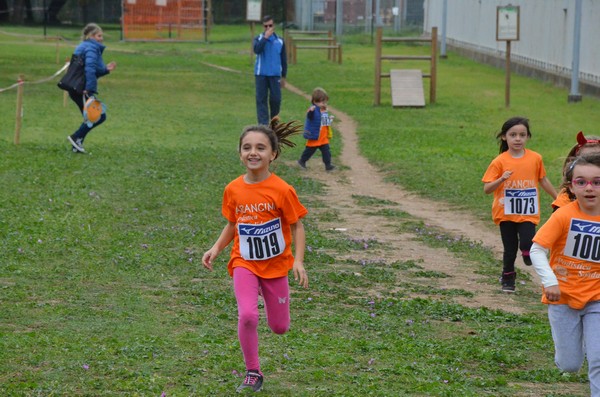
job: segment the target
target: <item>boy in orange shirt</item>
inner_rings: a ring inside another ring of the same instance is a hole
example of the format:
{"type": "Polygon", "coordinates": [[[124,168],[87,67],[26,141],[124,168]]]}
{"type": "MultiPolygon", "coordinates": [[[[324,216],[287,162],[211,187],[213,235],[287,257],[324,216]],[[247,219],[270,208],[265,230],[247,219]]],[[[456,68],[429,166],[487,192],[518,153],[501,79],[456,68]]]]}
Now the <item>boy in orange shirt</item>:
{"type": "Polygon", "coordinates": [[[321,152],[326,171],[331,171],[336,168],[331,163],[331,154],[329,142],[331,127],[331,121],[333,117],[329,115],[327,108],[328,96],[324,89],[318,87],[313,90],[311,101],[311,105],[307,111],[303,137],[307,139],[306,146],[298,162],[301,168],[306,169],[306,163],[313,155],[318,148],[321,152]]]}

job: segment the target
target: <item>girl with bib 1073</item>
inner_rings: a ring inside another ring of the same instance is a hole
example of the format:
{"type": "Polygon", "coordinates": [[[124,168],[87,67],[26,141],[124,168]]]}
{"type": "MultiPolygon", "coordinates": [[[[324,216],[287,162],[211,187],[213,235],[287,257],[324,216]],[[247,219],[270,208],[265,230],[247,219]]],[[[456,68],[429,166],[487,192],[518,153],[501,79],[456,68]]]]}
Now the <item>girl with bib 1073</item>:
{"type": "Polygon", "coordinates": [[[557,193],[547,177],[541,155],[524,147],[531,137],[528,119],[521,117],[513,117],[505,122],[497,136],[500,143],[500,154],[491,162],[482,179],[485,194],[494,194],[492,209],[493,221],[499,226],[504,249],[503,258],[503,268],[500,280],[503,292],[514,292],[516,278],[515,261],[520,247],[523,259],[525,265],[531,265],[530,250],[536,226],[540,220],[540,205],[538,184],[555,200],[557,193]]]}
{"type": "Polygon", "coordinates": [[[588,362],[588,375],[592,397],[600,397],[600,194],[600,154],[594,153],[577,157],[567,166],[564,178],[563,188],[567,187],[576,195],[576,200],[558,208],[536,234],[531,249],[531,257],[534,268],[540,277],[543,288],[542,302],[547,304],[549,320],[555,347],[555,364],[563,372],[577,372],[582,366],[585,357],[588,362]]]}
{"type": "Polygon", "coordinates": [[[228,268],[229,273],[233,278],[234,291],[238,308],[238,335],[246,367],[246,375],[237,392],[249,388],[254,391],[261,390],[263,381],[258,352],[258,297],[262,294],[268,325],[274,333],[282,334],[288,331],[290,323],[288,272],[292,269],[295,279],[303,287],[308,288],[308,278],[303,264],[305,248],[305,231],[301,220],[308,212],[300,202],[294,188],[270,171],[269,166],[278,156],[281,150],[281,144],[294,145],[285,137],[300,131],[301,126],[291,127],[290,123],[277,125],[272,122],[272,128],[263,125],[246,127],[240,137],[239,146],[240,159],[246,168],[246,173],[229,183],[225,188],[222,205],[222,213],[227,222],[215,244],[203,254],[203,265],[210,270],[217,255],[233,241],[228,268]]]}

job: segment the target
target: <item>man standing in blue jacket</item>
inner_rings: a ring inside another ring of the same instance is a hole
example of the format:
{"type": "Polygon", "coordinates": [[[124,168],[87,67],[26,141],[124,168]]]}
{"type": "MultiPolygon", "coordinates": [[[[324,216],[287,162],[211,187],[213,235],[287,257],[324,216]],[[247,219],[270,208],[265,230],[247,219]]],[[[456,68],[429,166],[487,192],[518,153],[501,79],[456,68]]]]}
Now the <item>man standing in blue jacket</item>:
{"type": "Polygon", "coordinates": [[[259,124],[268,125],[271,118],[279,114],[282,96],[281,93],[281,88],[285,86],[285,80],[287,73],[287,58],[284,40],[276,35],[274,22],[272,16],[265,16],[263,19],[264,32],[260,34],[254,39],[253,46],[254,53],[257,54],[254,71],[255,76],[256,96],[257,118],[259,124]]]}

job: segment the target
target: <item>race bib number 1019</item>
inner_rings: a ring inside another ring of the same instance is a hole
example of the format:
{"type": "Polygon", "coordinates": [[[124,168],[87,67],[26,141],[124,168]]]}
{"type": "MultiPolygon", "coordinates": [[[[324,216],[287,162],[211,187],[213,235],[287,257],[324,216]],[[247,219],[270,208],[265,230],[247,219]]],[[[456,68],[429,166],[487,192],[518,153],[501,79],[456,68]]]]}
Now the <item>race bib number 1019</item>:
{"type": "Polygon", "coordinates": [[[531,188],[529,189],[506,189],[505,192],[504,203],[505,215],[534,215],[538,214],[538,209],[537,188],[531,188]]]}
{"type": "Polygon", "coordinates": [[[240,246],[240,252],[242,257],[247,260],[266,260],[279,255],[284,251],[286,245],[281,226],[281,220],[278,218],[262,224],[238,224],[238,230],[240,246]]]}

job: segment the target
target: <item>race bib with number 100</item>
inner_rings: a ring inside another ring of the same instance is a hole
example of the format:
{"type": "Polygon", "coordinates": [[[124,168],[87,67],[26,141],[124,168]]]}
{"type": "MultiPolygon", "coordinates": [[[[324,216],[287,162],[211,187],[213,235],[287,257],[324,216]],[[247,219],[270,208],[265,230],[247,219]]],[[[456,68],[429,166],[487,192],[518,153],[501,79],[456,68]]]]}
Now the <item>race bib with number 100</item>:
{"type": "Polygon", "coordinates": [[[238,224],[238,230],[241,256],[246,260],[266,260],[279,255],[284,251],[286,245],[281,226],[281,221],[279,217],[268,222],[261,224],[238,224]]]}
{"type": "Polygon", "coordinates": [[[572,219],[570,225],[566,243],[563,254],[567,256],[587,261],[600,263],[600,223],[596,222],[588,221],[577,219],[572,219]]]}
{"type": "Polygon", "coordinates": [[[505,215],[538,215],[538,209],[537,188],[531,188],[529,189],[505,189],[504,206],[504,211],[505,215]]]}

